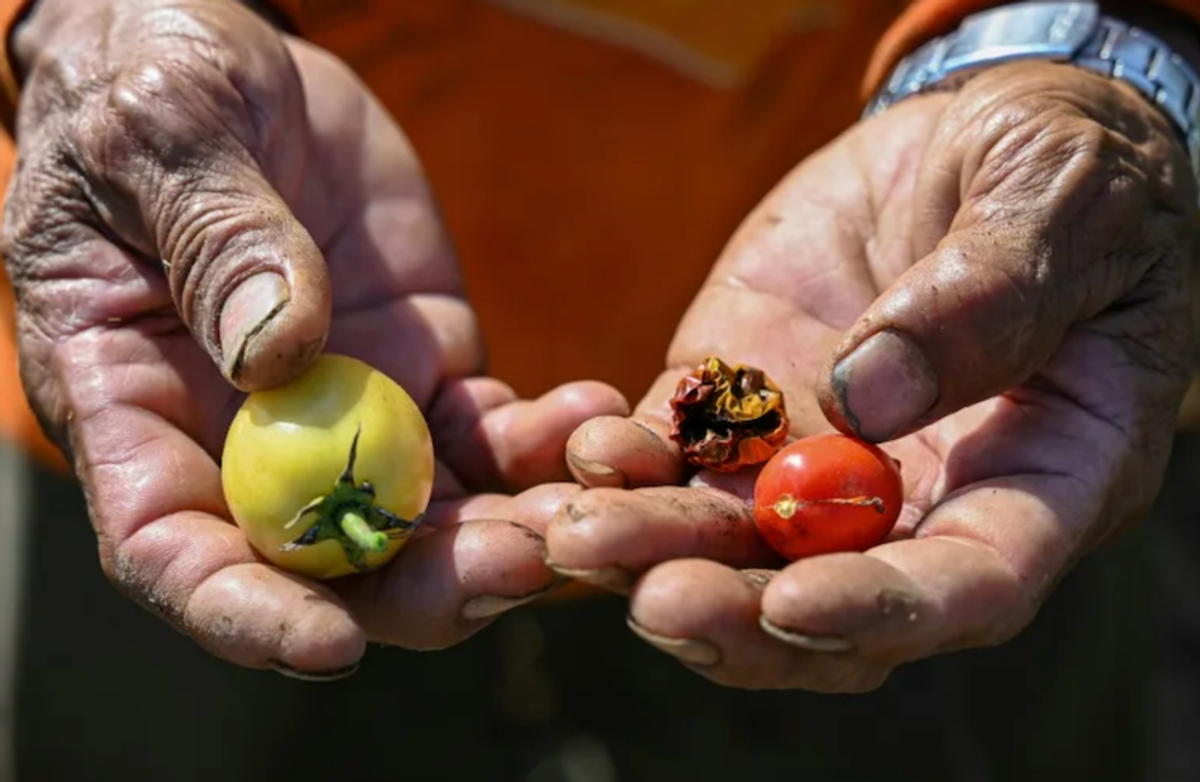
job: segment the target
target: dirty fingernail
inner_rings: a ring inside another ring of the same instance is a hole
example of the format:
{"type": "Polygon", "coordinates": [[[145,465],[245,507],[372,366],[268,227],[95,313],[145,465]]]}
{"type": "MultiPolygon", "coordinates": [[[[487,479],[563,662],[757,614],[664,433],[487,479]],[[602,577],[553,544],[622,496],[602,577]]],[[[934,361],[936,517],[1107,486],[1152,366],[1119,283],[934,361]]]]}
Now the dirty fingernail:
{"type": "Polygon", "coordinates": [[[547,558],[544,563],[558,575],[570,579],[578,580],[618,594],[628,594],[637,580],[637,575],[616,566],[608,566],[596,568],[575,568],[567,567],[547,558]]]}
{"type": "Polygon", "coordinates": [[[288,302],[290,293],[286,281],[280,274],[273,272],[263,272],[247,279],[240,284],[227,299],[221,310],[219,332],[223,369],[228,377],[236,377],[245,359],[247,350],[255,334],[263,329],[288,302]]]}
{"type": "Polygon", "coordinates": [[[765,587],[769,584],[774,577],[778,575],[779,571],[766,569],[754,568],[739,571],[742,576],[752,584],[760,588],[765,587]]]}
{"type": "Polygon", "coordinates": [[[908,428],[932,408],[939,395],[938,379],[933,367],[919,348],[909,339],[898,332],[887,330],[872,336],[836,365],[832,374],[832,383],[843,413],[858,435],[867,441],[878,442],[889,439],[908,428]]]}
{"type": "Polygon", "coordinates": [[[324,671],[300,671],[280,661],[274,660],[269,663],[272,670],[285,677],[302,681],[319,682],[332,682],[347,678],[359,670],[361,663],[357,662],[352,665],[341,668],[324,671]]]}
{"type": "Polygon", "coordinates": [[[847,651],[854,648],[854,644],[849,640],[836,636],[819,636],[804,634],[784,629],[772,623],[765,616],[760,618],[760,625],[764,632],[785,643],[808,651],[823,652],[836,652],[847,651]]]}
{"type": "Polygon", "coordinates": [[[544,596],[565,584],[567,579],[559,577],[548,587],[524,596],[514,597],[505,597],[485,595],[472,598],[464,603],[460,613],[463,619],[469,621],[476,621],[494,617],[544,596]]]}
{"type": "Polygon", "coordinates": [[[689,664],[706,667],[718,664],[721,659],[721,652],[715,645],[700,639],[667,637],[650,631],[630,616],[627,620],[627,625],[636,635],[657,648],[689,664]]]}
{"type": "Polygon", "coordinates": [[[573,477],[582,485],[595,488],[624,488],[627,484],[627,479],[624,472],[597,461],[585,459],[568,452],[567,457],[568,467],[573,477]]]}

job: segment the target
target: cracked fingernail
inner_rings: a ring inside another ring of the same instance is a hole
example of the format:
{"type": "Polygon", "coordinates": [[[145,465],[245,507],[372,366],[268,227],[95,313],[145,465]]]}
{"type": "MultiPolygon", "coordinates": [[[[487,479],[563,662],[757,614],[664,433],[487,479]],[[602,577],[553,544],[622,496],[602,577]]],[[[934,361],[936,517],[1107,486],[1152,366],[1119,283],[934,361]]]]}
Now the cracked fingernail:
{"type": "Polygon", "coordinates": [[[934,368],[919,347],[908,338],[895,331],[885,330],[869,338],[835,366],[832,375],[832,384],[844,414],[857,434],[864,439],[873,442],[885,441],[912,426],[933,407],[939,397],[939,384],[934,368]]]}
{"type": "Polygon", "coordinates": [[[847,651],[854,648],[854,644],[849,640],[836,636],[818,636],[804,634],[784,629],[770,622],[764,615],[760,620],[760,626],[765,632],[778,640],[801,649],[818,652],[838,652],[847,651]]]}
{"type": "Polygon", "coordinates": [[[357,672],[361,665],[361,661],[346,667],[324,671],[300,671],[278,660],[273,660],[268,663],[272,670],[284,677],[303,681],[316,682],[332,682],[347,678],[357,672]]]}
{"type": "Polygon", "coordinates": [[[245,360],[247,351],[254,336],[270,322],[288,302],[290,294],[286,281],[280,274],[273,272],[263,272],[244,280],[227,298],[221,309],[218,337],[220,341],[222,364],[227,376],[233,378],[237,376],[245,360]]]}
{"type": "Polygon", "coordinates": [[[568,452],[567,457],[568,468],[577,482],[588,487],[597,488],[624,488],[627,484],[627,478],[624,472],[601,462],[582,458],[568,452]]]}
{"type": "Polygon", "coordinates": [[[545,564],[560,576],[585,582],[609,591],[621,594],[628,594],[637,579],[636,575],[616,566],[608,566],[596,568],[572,568],[564,566],[546,557],[545,564]]]}
{"type": "Polygon", "coordinates": [[[709,642],[699,639],[667,637],[650,631],[635,620],[632,616],[627,616],[627,625],[636,635],[657,648],[689,664],[705,667],[717,665],[721,660],[720,650],[709,642]]]}

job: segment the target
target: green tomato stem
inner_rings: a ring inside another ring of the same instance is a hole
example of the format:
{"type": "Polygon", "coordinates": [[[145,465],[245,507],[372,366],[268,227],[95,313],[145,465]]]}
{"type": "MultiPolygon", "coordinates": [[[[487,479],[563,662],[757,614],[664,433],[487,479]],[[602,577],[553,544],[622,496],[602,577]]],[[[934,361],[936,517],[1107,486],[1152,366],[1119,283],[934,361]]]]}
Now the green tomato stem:
{"type": "Polygon", "coordinates": [[[387,534],[373,529],[362,515],[354,511],[347,510],[341,516],[339,525],[348,538],[364,551],[378,554],[384,552],[388,546],[389,538],[387,534]]]}

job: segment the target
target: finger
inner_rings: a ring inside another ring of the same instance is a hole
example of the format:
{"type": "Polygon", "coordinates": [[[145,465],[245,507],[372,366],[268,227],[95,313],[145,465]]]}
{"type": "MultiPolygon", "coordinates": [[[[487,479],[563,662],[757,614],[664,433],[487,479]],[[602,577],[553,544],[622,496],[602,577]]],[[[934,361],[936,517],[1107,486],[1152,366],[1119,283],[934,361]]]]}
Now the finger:
{"type": "Polygon", "coordinates": [[[647,416],[624,417],[602,416],[584,422],[569,438],[566,447],[566,458],[572,477],[583,486],[618,488],[678,484],[683,477],[685,466],[681,449],[669,436],[669,424],[658,418],[647,416]]]}
{"type": "MultiPolygon", "coordinates": [[[[83,113],[76,130],[83,167],[99,179],[97,208],[128,244],[165,265],[175,303],[186,324],[226,377],[244,391],[277,384],[297,375],[323,349],[329,325],[331,305],[329,281],[322,253],[265,176],[248,146],[257,138],[238,88],[217,66],[198,59],[185,64],[169,60],[148,62],[125,69],[114,81],[101,108],[83,113]]],[[[283,84],[282,92],[297,91],[297,85],[283,84]]]]}
{"type": "Polygon", "coordinates": [[[62,347],[58,363],[73,416],[70,430],[76,469],[84,487],[99,540],[101,561],[106,574],[120,590],[165,618],[219,658],[252,668],[270,667],[317,676],[341,674],[354,667],[364,652],[365,636],[337,596],[325,586],[306,582],[261,563],[237,527],[226,521],[218,466],[202,447],[167,420],[172,411],[168,402],[147,410],[151,400],[171,398],[159,393],[182,383],[169,364],[138,352],[139,341],[91,333],[78,336],[62,347]],[[104,359],[115,354],[125,358],[115,365],[104,359]]]}
{"type": "Polygon", "coordinates": [[[636,587],[630,600],[629,625],[638,636],[714,682],[744,689],[803,689],[822,692],[861,692],[877,688],[887,676],[887,668],[840,655],[799,649],[774,638],[760,626],[761,580],[707,560],[680,560],[660,565],[646,574],[636,587]]]}
{"type": "Polygon", "coordinates": [[[553,569],[561,575],[581,580],[613,591],[626,592],[640,574],[662,561],[686,557],[708,558],[739,567],[758,567],[776,565],[780,560],[757,533],[750,504],[728,493],[704,488],[660,487],[632,490],[590,489],[569,500],[551,522],[546,533],[547,555],[553,569]]]}
{"type": "Polygon", "coordinates": [[[540,484],[513,496],[498,494],[478,494],[455,500],[440,502],[431,505],[422,526],[439,528],[452,526],[470,521],[503,519],[512,520],[542,535],[555,515],[571,500],[580,494],[582,487],[571,483],[540,484]]]}
{"type": "Polygon", "coordinates": [[[677,484],[685,473],[685,466],[682,451],[669,435],[672,429],[669,401],[680,378],[688,371],[673,369],[661,373],[639,403],[632,416],[599,416],[583,423],[570,437],[567,444],[567,463],[572,476],[583,486],[613,488],[677,484]]]}
{"type": "Polygon", "coordinates": [[[1026,626],[1080,551],[1082,531],[1043,498],[1056,495],[1060,502],[1086,507],[1085,498],[1066,493],[1055,477],[1025,477],[987,481],[938,506],[920,527],[917,538],[886,544],[864,554],[852,553],[825,556],[796,562],[773,579],[763,596],[763,617],[778,637],[801,649],[848,648],[859,658],[883,664],[895,664],[953,650],[994,645],[1010,638],[1026,626]]]}
{"type": "Polygon", "coordinates": [[[307,581],[259,562],[244,538],[222,518],[186,512],[161,518],[122,545],[113,576],[128,595],[170,620],[215,656],[248,668],[271,668],[286,675],[316,680],[340,678],[356,669],[365,651],[366,636],[337,595],[327,586],[307,581]],[[183,613],[173,614],[171,608],[183,604],[183,613]]]}
{"type": "Polygon", "coordinates": [[[440,396],[430,414],[430,422],[439,456],[462,480],[463,484],[474,492],[495,489],[518,490],[539,484],[570,480],[565,454],[566,444],[573,431],[584,422],[597,416],[629,414],[628,404],[620,393],[606,384],[588,381],[567,384],[552,390],[535,400],[504,401],[492,381],[472,380],[450,385],[440,396]]]}
{"type": "Polygon", "coordinates": [[[476,520],[440,529],[431,534],[412,540],[386,570],[343,589],[343,595],[373,641],[415,649],[440,649],[456,644],[478,631],[505,612],[536,599],[564,583],[544,563],[545,546],[542,537],[528,528],[508,520],[476,520]]]}
{"type": "MultiPolygon", "coordinates": [[[[924,218],[952,212],[954,218],[942,242],[882,294],[853,326],[820,375],[818,392],[825,412],[838,427],[872,441],[891,440],[1026,381],[1052,356],[1070,327],[1097,314],[1134,289],[1150,270],[1188,244],[1191,225],[1173,187],[1164,161],[1178,159],[1168,138],[1134,127],[1123,136],[1067,104],[1021,102],[1011,93],[1024,83],[1015,83],[1007,90],[979,90],[961,99],[933,143],[914,197],[924,218]],[[1013,99],[1000,109],[997,95],[1013,99]]],[[[1183,286],[1159,282],[1149,296],[1180,299],[1183,286]]]]}

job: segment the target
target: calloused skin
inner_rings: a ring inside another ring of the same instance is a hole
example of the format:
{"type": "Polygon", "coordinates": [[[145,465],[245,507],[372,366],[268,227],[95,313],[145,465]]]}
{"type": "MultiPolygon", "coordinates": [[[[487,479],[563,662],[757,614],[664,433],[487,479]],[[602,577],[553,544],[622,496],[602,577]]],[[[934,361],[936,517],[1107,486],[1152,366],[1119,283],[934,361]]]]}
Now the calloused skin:
{"type": "Polygon", "coordinates": [[[225,0],[94,2],[42,0],[14,40],[25,79],[19,119],[19,168],[8,200],[3,252],[19,301],[19,343],[25,388],[47,427],[69,451],[86,495],[104,570],[117,586],[220,657],[240,665],[317,678],[335,678],[356,668],[368,640],[413,648],[440,648],[462,641],[501,613],[563,583],[546,565],[540,528],[573,488],[562,457],[567,437],[585,419],[630,411],[618,391],[597,382],[570,383],[536,400],[519,400],[509,386],[483,375],[483,347],[454,256],[416,158],[398,127],[343,64],[310,45],[282,36],[238,3],[225,0]],[[379,574],[320,584],[265,565],[230,520],[223,500],[217,459],[227,426],[246,391],[277,385],[296,375],[324,349],[365,359],[397,380],[426,411],[439,457],[435,493],[424,532],[379,574]]]}
{"type": "Polygon", "coordinates": [[[1196,189],[1185,152],[1164,117],[1132,88],[1065,66],[1040,63],[996,67],[976,77],[958,92],[911,99],[854,128],[789,174],[739,229],[677,330],[664,373],[629,418],[603,418],[584,424],[567,445],[575,476],[591,489],[567,502],[547,531],[548,555],[557,571],[627,595],[633,631],[715,682],[738,687],[857,692],[878,688],[897,665],[953,650],[997,644],[1020,632],[1078,558],[1145,515],[1162,479],[1193,353],[1190,307],[1196,189]],[[724,476],[687,469],[668,435],[667,402],[679,378],[709,354],[761,367],[786,391],[794,437],[837,429],[884,443],[903,465],[906,505],[892,539],[866,552],[831,554],[785,564],[756,537],[748,501],[755,470],[724,476]],[[873,337],[874,359],[853,364],[842,360],[873,337]]]}

